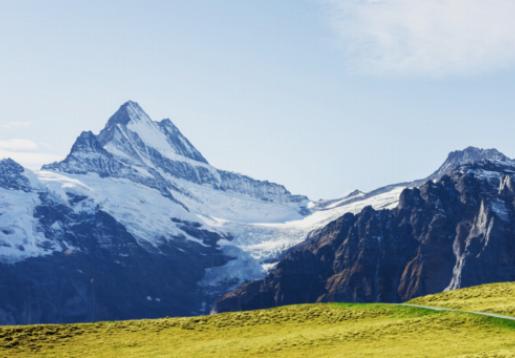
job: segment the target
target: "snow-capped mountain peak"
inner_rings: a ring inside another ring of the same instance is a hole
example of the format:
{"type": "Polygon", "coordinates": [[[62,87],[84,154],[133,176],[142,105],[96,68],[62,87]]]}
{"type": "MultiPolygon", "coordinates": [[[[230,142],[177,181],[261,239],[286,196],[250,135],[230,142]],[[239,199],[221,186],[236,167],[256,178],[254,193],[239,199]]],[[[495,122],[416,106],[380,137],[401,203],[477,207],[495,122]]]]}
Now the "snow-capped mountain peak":
{"type": "Polygon", "coordinates": [[[474,162],[482,161],[501,162],[512,162],[512,159],[511,159],[496,149],[491,148],[489,149],[484,149],[470,146],[463,150],[459,150],[451,152],[448,157],[447,161],[457,164],[466,164],[474,162]]]}
{"type": "Polygon", "coordinates": [[[129,100],[120,106],[120,107],[110,118],[107,123],[106,128],[110,128],[119,124],[122,125],[127,125],[131,122],[137,122],[142,121],[153,122],[149,116],[142,108],[137,102],[129,100]]]}
{"type": "Polygon", "coordinates": [[[515,160],[508,157],[496,149],[484,149],[470,146],[464,149],[450,152],[446,160],[442,165],[430,178],[438,178],[461,166],[471,164],[486,162],[503,165],[511,166],[515,166],[515,160]]]}
{"type": "Polygon", "coordinates": [[[89,172],[94,172],[103,177],[113,175],[120,175],[117,173],[123,173],[123,169],[124,165],[118,161],[109,153],[103,148],[97,137],[90,131],[86,131],[81,133],[74,143],[70,152],[66,158],[61,162],[44,165],[42,169],[69,173],[72,174],[85,174],[89,172]]]}
{"type": "Polygon", "coordinates": [[[9,158],[8,159],[0,160],[0,188],[11,190],[21,190],[27,192],[31,190],[31,185],[29,180],[24,174],[25,170],[20,164],[9,158]]]}
{"type": "Polygon", "coordinates": [[[366,193],[358,189],[356,189],[350,193],[345,197],[346,199],[351,198],[359,197],[365,195],[366,193]]]}
{"type": "MultiPolygon", "coordinates": [[[[279,215],[273,215],[276,220],[304,214],[308,198],[293,195],[281,185],[253,179],[244,175],[218,169],[210,165],[204,157],[182,133],[170,119],[164,119],[158,122],[151,119],[136,102],[131,101],[122,105],[108,121],[104,129],[97,136],[90,132],[84,132],[77,140],[70,153],[64,161],[44,166],[43,169],[71,174],[82,174],[95,173],[102,177],[123,178],[158,190],[166,197],[173,197],[187,206],[198,207],[202,214],[214,215],[213,210],[206,210],[206,200],[212,200],[215,207],[220,207],[219,201],[224,197],[224,203],[228,203],[227,195],[234,199],[246,204],[248,200],[256,200],[264,205],[277,204],[282,208],[279,215]]],[[[238,210],[234,207],[230,210],[223,210],[224,213],[233,212],[238,213],[238,217],[250,211],[244,209],[238,210]]]]}
{"type": "Polygon", "coordinates": [[[77,152],[98,152],[103,150],[103,149],[96,136],[90,131],[83,131],[76,140],[72,147],[71,151],[72,153],[77,152]]]}
{"type": "Polygon", "coordinates": [[[116,113],[111,116],[107,124],[98,136],[98,140],[106,150],[123,161],[142,164],[154,161],[146,157],[153,157],[160,156],[167,160],[179,162],[186,162],[193,165],[208,165],[207,161],[202,155],[188,140],[169,119],[165,119],[160,122],[153,121],[140,105],[133,101],[128,101],[121,106],[116,113]]]}
{"type": "MultiPolygon", "coordinates": [[[[42,167],[44,171],[38,173],[42,182],[49,187],[49,191],[76,212],[94,213],[97,209],[109,214],[129,232],[140,245],[153,251],[185,242],[206,247],[220,240],[219,252],[232,258],[230,264],[210,269],[201,283],[211,290],[231,282],[237,282],[261,275],[264,271],[262,265],[285,249],[299,242],[306,234],[305,229],[295,230],[295,236],[285,235],[278,239],[279,229],[263,225],[269,223],[281,224],[293,220],[300,220],[310,214],[308,197],[291,194],[284,186],[213,167],[169,118],[154,122],[136,102],[127,102],[120,107],[108,121],[104,129],[97,136],[91,132],[84,132],[79,136],[65,160],[42,167]],[[204,243],[203,236],[209,239],[204,243]]],[[[187,250],[198,251],[198,246],[187,250]]],[[[289,234],[291,230],[287,227],[285,232],[289,234]]]]}

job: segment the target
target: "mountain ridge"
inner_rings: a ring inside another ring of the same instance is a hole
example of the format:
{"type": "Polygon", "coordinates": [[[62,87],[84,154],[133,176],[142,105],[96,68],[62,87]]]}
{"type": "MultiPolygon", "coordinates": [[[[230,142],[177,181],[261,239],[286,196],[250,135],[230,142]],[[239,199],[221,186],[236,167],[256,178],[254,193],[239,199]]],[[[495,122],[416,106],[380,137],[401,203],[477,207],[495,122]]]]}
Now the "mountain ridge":
{"type": "Polygon", "coordinates": [[[11,160],[0,162],[0,287],[10,287],[11,293],[0,298],[0,323],[31,323],[84,321],[102,319],[119,319],[199,314],[208,312],[214,296],[245,280],[260,277],[264,274],[263,264],[267,257],[276,255],[276,251],[257,249],[260,258],[250,253],[249,245],[273,239],[254,228],[253,223],[301,218],[306,215],[308,198],[292,195],[284,186],[213,168],[169,119],[155,122],[134,102],[128,102],[118,109],[98,135],[88,131],[81,132],[64,161],[46,165],[39,171],[33,173],[11,160]],[[130,290],[131,282],[137,283],[138,291],[130,290]],[[118,308],[120,298],[127,301],[118,308]]]}
{"type": "Polygon", "coordinates": [[[478,161],[459,162],[457,166],[439,179],[431,179],[418,187],[406,188],[400,193],[398,207],[378,210],[368,206],[358,213],[347,213],[324,227],[311,233],[307,240],[288,250],[273,270],[263,279],[252,282],[226,294],[214,307],[217,312],[263,308],[287,304],[335,301],[358,302],[399,302],[423,295],[490,282],[515,280],[515,228],[513,224],[515,217],[515,193],[512,185],[515,175],[515,167],[511,161],[489,161],[482,158],[478,161]]]}
{"type": "MultiPolygon", "coordinates": [[[[255,196],[259,199],[268,199],[266,195],[275,195],[277,199],[299,201],[309,201],[306,197],[292,195],[284,186],[266,181],[256,180],[244,175],[214,168],[169,119],[165,119],[159,122],[153,121],[135,101],[128,101],[118,109],[98,135],[88,132],[79,136],[72,148],[70,155],[63,161],[43,166],[43,170],[49,170],[73,173],[83,173],[95,170],[94,164],[81,169],[82,159],[73,161],[74,156],[84,155],[86,163],[89,152],[81,153],[84,146],[80,143],[86,135],[93,145],[89,147],[98,151],[100,168],[106,167],[115,169],[109,171],[108,175],[117,175],[116,171],[124,169],[132,172],[131,178],[139,176],[138,181],[144,183],[151,177],[164,188],[170,186],[170,180],[166,180],[166,175],[170,175],[199,184],[208,184],[219,190],[237,190],[244,194],[255,196]],[[258,189],[258,191],[245,191],[244,187],[258,189]],[[239,185],[235,182],[241,181],[243,185],[239,185]]],[[[99,174],[105,175],[101,168],[99,174]]]]}
{"type": "MultiPolygon", "coordinates": [[[[377,211],[396,208],[405,191],[424,185],[428,179],[390,185],[367,193],[357,191],[341,199],[313,202],[304,196],[292,194],[282,185],[213,167],[169,119],[154,122],[135,101],[125,102],[109,119],[98,135],[88,130],[81,133],[64,160],[46,165],[39,171],[32,173],[13,161],[0,161],[0,273],[0,287],[20,287],[0,303],[0,322],[23,323],[154,317],[166,315],[187,315],[207,313],[219,296],[245,282],[260,280],[284,258],[292,247],[311,240],[328,225],[347,214],[370,213],[370,207],[377,211]],[[123,308],[117,309],[113,298],[122,299],[124,292],[127,298],[123,308]],[[131,281],[139,282],[138,293],[130,290],[131,281]],[[48,302],[67,308],[64,313],[48,302]],[[101,282],[101,290],[90,283],[101,282]],[[167,271],[166,280],[157,277],[167,271]],[[119,282],[110,288],[110,279],[119,282]]],[[[446,167],[455,172],[478,165],[496,172],[512,165],[512,161],[498,151],[467,148],[460,154],[450,154],[446,167]]],[[[511,181],[505,179],[502,192],[509,196],[511,181]]],[[[436,171],[428,180],[438,182],[442,177],[436,171]]]]}

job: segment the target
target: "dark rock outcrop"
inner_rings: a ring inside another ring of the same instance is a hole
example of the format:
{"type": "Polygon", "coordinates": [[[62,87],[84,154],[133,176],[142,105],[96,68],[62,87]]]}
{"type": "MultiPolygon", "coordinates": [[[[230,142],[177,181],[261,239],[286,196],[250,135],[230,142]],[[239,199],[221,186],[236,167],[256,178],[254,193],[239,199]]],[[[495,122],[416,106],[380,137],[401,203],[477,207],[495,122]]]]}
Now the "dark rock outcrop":
{"type": "Polygon", "coordinates": [[[291,249],[265,279],[247,284],[225,295],[215,306],[214,310],[219,312],[262,308],[288,304],[333,301],[362,302],[401,302],[417,296],[489,282],[515,280],[515,194],[513,188],[514,172],[512,166],[485,161],[455,168],[437,182],[429,181],[420,187],[403,190],[397,209],[376,211],[369,206],[357,215],[347,214],[320,230],[311,234],[307,241],[291,249]]]}

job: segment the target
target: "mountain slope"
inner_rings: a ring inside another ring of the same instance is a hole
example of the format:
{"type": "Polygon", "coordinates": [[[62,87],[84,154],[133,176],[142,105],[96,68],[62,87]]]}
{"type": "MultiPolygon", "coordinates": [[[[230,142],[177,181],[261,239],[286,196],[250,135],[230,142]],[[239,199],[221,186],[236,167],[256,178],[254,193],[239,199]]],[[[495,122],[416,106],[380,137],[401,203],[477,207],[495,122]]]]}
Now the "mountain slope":
{"type": "MultiPolygon", "coordinates": [[[[85,131],[78,137],[69,154],[63,161],[44,166],[43,170],[32,173],[9,159],[0,163],[0,285],[10,292],[0,298],[0,323],[65,322],[200,314],[208,311],[216,295],[245,280],[262,277],[264,261],[279,251],[259,251],[254,257],[243,243],[274,239],[260,235],[248,237],[254,223],[282,221],[301,218],[308,213],[308,198],[290,194],[283,186],[214,168],[169,119],[154,122],[135,102],[127,102],[109,119],[105,128],[98,135],[85,131]]],[[[286,247],[297,243],[288,241],[286,247]]]]}
{"type": "MultiPolygon", "coordinates": [[[[281,222],[304,217],[309,212],[307,206],[309,202],[306,197],[292,195],[283,186],[268,182],[255,180],[246,176],[214,168],[168,119],[155,123],[141,108],[137,103],[128,101],[109,119],[105,128],[96,136],[90,132],[83,133],[77,140],[67,158],[62,162],[44,166],[43,179],[48,177],[48,171],[82,182],[86,186],[96,189],[103,186],[103,180],[96,180],[95,174],[104,179],[123,179],[158,190],[163,196],[183,206],[190,214],[187,220],[214,227],[237,240],[247,233],[249,224],[264,222],[281,222]]],[[[153,217],[159,217],[162,223],[169,221],[170,212],[175,217],[175,212],[168,210],[153,213],[153,217]]],[[[147,222],[141,223],[148,227],[147,222]]],[[[243,246],[236,243],[236,247],[243,246]]]]}
{"type": "MultiPolygon", "coordinates": [[[[67,181],[66,191],[58,191],[11,161],[1,161],[0,172],[10,171],[10,181],[0,187],[0,250],[2,254],[0,265],[0,323],[65,322],[184,315],[203,312],[203,303],[207,295],[198,289],[198,283],[203,277],[207,268],[225,264],[229,259],[216,244],[223,236],[186,221],[175,223],[182,231],[163,231],[163,237],[159,236],[159,224],[154,239],[161,241],[146,245],[131,223],[153,213],[140,213],[137,219],[127,215],[127,200],[118,199],[123,208],[97,204],[99,192],[95,189],[95,195],[82,195],[76,190],[77,182],[67,181]],[[125,210],[123,220],[119,221],[113,215],[125,210]],[[190,236],[183,235],[184,230],[190,232],[190,236]]],[[[159,205],[160,192],[141,186],[137,192],[134,185],[114,179],[110,186],[103,183],[109,196],[114,195],[113,187],[125,194],[130,190],[132,200],[152,200],[159,205]]],[[[187,213],[181,206],[168,200],[174,211],[187,213]]],[[[86,192],[92,188],[80,188],[86,192]]]]}
{"type": "Polygon", "coordinates": [[[377,211],[368,206],[358,214],[349,213],[310,235],[308,240],[289,250],[265,279],[248,284],[226,295],[216,306],[216,310],[221,311],[261,308],[287,304],[324,301],[379,302],[396,302],[431,293],[489,282],[515,280],[515,194],[513,187],[515,167],[504,161],[482,161],[455,167],[438,181],[429,181],[420,187],[403,190],[397,208],[377,211]]]}
{"type": "Polygon", "coordinates": [[[448,308],[466,311],[478,311],[510,316],[515,318],[515,283],[511,282],[497,283],[470,287],[463,289],[448,291],[442,293],[420,297],[410,301],[411,304],[448,308]]]}
{"type": "Polygon", "coordinates": [[[204,283],[210,291],[225,290],[230,281],[232,286],[243,281],[260,277],[264,273],[262,264],[276,255],[282,250],[297,243],[305,237],[305,233],[286,242],[284,247],[273,250],[254,250],[247,248],[249,240],[254,245],[275,239],[255,228],[254,223],[271,222],[281,222],[304,217],[310,211],[306,208],[310,201],[305,197],[293,195],[281,185],[214,168],[168,118],[158,122],[152,120],[137,103],[130,101],[121,106],[117,112],[109,119],[106,126],[97,136],[88,131],[80,135],[65,161],[44,166],[43,171],[37,174],[44,183],[51,182],[54,190],[69,192],[95,198],[94,202],[103,207],[118,220],[123,223],[140,242],[157,246],[162,238],[171,233],[181,234],[192,239],[194,235],[177,225],[177,220],[191,222],[215,232],[225,239],[220,243],[227,256],[233,258],[226,267],[207,274],[204,283]],[[134,195],[134,199],[121,205],[125,193],[142,191],[141,186],[150,188],[159,192],[163,198],[145,199],[148,194],[134,195]],[[69,185],[72,180],[80,185],[69,185]],[[118,190],[122,181],[124,189],[118,190]]]}

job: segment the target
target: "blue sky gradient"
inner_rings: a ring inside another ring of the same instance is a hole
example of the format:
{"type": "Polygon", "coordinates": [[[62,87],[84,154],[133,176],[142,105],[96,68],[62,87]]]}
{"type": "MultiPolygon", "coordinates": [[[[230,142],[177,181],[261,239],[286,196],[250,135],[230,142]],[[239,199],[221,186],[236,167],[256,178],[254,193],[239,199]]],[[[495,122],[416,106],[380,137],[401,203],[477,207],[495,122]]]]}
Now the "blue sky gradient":
{"type": "MultiPolygon", "coordinates": [[[[507,53],[485,46],[485,53],[496,53],[504,65],[499,67],[491,57],[463,73],[450,66],[448,71],[433,72],[396,69],[395,72],[356,70],[356,64],[362,57],[349,58],[349,41],[368,41],[366,36],[351,38],[342,35],[335,1],[310,0],[210,1],[36,1],[20,0],[0,4],[0,96],[2,107],[0,118],[0,155],[12,154],[29,166],[65,156],[76,137],[83,130],[99,131],[121,103],[129,99],[139,102],[155,120],[170,117],[214,166],[282,183],[295,193],[306,194],[315,199],[341,196],[354,189],[370,190],[382,185],[427,176],[441,164],[449,151],[468,146],[495,147],[511,157],[515,156],[515,72],[507,53]]],[[[435,49],[430,47],[418,52],[430,55],[435,49]]],[[[379,51],[392,51],[381,46],[379,51]]],[[[436,63],[435,69],[446,64],[436,63]]]]}

